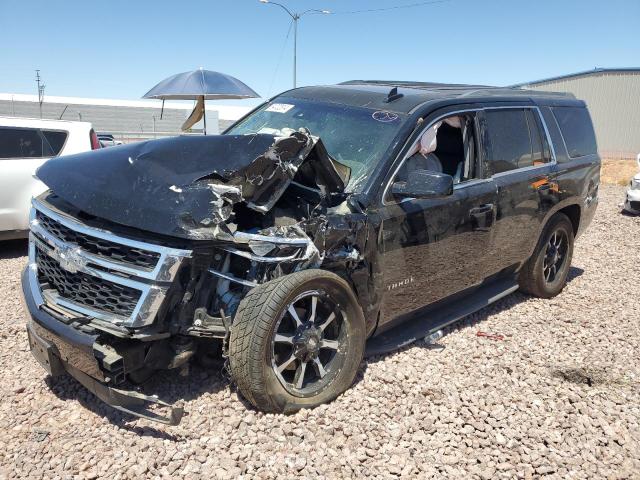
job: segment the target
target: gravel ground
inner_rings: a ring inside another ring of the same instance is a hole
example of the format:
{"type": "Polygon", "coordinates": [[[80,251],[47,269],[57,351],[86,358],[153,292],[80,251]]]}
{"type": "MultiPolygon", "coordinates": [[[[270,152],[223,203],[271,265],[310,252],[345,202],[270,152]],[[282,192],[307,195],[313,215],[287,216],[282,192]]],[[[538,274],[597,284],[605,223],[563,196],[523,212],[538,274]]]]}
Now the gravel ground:
{"type": "Polygon", "coordinates": [[[363,364],[355,386],[331,404],[290,416],[263,414],[247,407],[218,372],[211,373],[194,367],[189,378],[175,373],[162,374],[149,388],[172,400],[183,400],[189,414],[177,428],[135,419],[108,408],[68,377],[49,381],[29,353],[19,297],[19,271],[25,263],[23,242],[0,245],[0,461],[0,477],[123,478],[137,477],[278,478],[301,476],[312,478],[369,477],[533,478],[546,475],[557,478],[640,478],[640,326],[637,303],[640,293],[639,245],[640,219],[619,214],[617,205],[623,198],[623,187],[603,187],[597,218],[577,244],[570,281],[563,293],[553,300],[540,300],[516,293],[450,329],[437,348],[420,342],[394,354],[372,358],[363,364]],[[478,331],[504,334],[504,341],[476,336],[478,331]]]}

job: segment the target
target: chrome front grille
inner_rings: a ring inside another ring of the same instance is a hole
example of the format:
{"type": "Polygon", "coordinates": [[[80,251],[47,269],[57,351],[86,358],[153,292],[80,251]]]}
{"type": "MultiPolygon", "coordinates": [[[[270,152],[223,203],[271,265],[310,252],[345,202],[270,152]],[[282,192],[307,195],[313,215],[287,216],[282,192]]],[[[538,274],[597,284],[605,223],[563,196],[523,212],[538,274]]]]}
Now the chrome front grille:
{"type": "Polygon", "coordinates": [[[36,254],[37,276],[39,283],[43,288],[55,290],[60,297],[83,306],[105,312],[111,313],[118,317],[130,317],[133,313],[141,295],[141,291],[125,286],[106,281],[81,272],[72,273],[63,269],[57,261],[36,245],[36,254]]]}
{"type": "Polygon", "coordinates": [[[156,266],[160,256],[157,252],[154,252],[120,244],[107,240],[91,236],[72,230],[59,222],[45,215],[41,211],[36,211],[36,218],[41,227],[61,240],[77,245],[84,250],[90,253],[101,256],[105,259],[132,265],[133,266],[151,270],[156,266]]]}
{"type": "Polygon", "coordinates": [[[191,251],[166,247],[118,236],[108,231],[88,226],[76,219],[59,214],[34,198],[31,215],[29,255],[30,259],[29,278],[37,304],[46,304],[70,317],[89,317],[127,327],[143,327],[152,323],[171,283],[184,259],[191,256],[191,251]]]}

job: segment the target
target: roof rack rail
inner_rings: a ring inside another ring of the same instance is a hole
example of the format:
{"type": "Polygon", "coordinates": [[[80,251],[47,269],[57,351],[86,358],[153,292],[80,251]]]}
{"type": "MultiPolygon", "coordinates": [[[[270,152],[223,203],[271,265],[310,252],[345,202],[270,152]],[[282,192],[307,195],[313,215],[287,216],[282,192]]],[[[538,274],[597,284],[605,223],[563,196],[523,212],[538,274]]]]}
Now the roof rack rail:
{"type": "MultiPolygon", "coordinates": [[[[447,92],[454,95],[462,97],[470,97],[478,95],[484,95],[488,96],[499,95],[506,95],[537,97],[543,96],[548,97],[571,98],[575,98],[574,94],[563,92],[558,92],[540,91],[523,88],[517,85],[505,86],[472,85],[462,84],[448,84],[428,82],[398,81],[372,80],[350,80],[338,84],[338,85],[387,86],[393,89],[400,88],[405,88],[442,93],[447,92]]],[[[400,94],[396,92],[393,94],[400,94]]]]}
{"type": "Polygon", "coordinates": [[[502,88],[500,87],[484,85],[452,84],[432,82],[400,81],[372,80],[350,80],[348,81],[341,82],[337,85],[360,85],[364,84],[386,86],[394,86],[408,88],[435,89],[436,90],[450,90],[476,88],[477,89],[489,89],[502,88]]]}

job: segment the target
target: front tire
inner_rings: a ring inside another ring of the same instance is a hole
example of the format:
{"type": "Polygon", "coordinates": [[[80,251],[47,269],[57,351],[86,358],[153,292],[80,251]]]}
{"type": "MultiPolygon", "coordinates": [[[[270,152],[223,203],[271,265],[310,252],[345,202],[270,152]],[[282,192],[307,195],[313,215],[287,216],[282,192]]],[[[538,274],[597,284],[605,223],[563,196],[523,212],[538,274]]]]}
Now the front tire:
{"type": "Polygon", "coordinates": [[[522,291],[541,298],[550,298],[559,294],[565,286],[570,268],[574,246],[574,236],[573,225],[567,216],[562,213],[556,213],[549,221],[545,227],[533,254],[523,267],[519,276],[519,284],[522,291]]]}
{"type": "Polygon", "coordinates": [[[268,412],[293,412],[303,408],[310,408],[331,401],[352,385],[363,355],[366,334],[363,314],[348,283],[334,273],[314,269],[297,272],[260,285],[249,292],[241,302],[232,325],[229,344],[229,357],[232,376],[242,395],[258,409],[268,412]]]}

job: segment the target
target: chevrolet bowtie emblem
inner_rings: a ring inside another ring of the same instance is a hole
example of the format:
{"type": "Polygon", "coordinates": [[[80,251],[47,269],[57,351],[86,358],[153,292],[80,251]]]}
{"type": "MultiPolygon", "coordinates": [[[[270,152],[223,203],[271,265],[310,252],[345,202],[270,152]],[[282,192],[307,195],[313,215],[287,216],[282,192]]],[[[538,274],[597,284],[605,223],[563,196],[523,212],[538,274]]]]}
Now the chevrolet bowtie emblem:
{"type": "Polygon", "coordinates": [[[86,267],[87,261],[81,256],[79,247],[69,246],[56,246],[51,255],[58,261],[61,268],[71,273],[76,273],[82,270],[86,267]]]}

